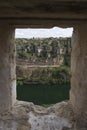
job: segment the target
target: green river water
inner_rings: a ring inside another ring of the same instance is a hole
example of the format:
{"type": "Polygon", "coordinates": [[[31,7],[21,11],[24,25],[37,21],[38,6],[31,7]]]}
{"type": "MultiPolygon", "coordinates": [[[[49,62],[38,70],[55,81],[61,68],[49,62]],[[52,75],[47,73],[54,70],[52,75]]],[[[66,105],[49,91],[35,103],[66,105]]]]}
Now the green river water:
{"type": "Polygon", "coordinates": [[[38,84],[34,85],[35,84],[30,84],[28,85],[21,85],[17,86],[17,99],[20,100],[24,101],[33,102],[34,104],[41,105],[45,105],[43,106],[47,105],[54,104],[64,100],[68,100],[69,98],[69,96],[70,84],[58,85],[42,85],[38,84]]]}

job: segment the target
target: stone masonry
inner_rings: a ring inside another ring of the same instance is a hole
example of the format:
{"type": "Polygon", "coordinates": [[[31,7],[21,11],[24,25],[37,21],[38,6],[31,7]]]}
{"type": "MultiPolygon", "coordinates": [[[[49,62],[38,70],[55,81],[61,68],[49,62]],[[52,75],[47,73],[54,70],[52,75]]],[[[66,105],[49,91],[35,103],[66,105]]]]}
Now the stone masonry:
{"type": "Polygon", "coordinates": [[[87,1],[85,0],[47,0],[49,1],[43,0],[20,0],[22,1],[14,0],[0,0],[0,130],[87,130],[87,1]],[[72,40],[73,45],[72,45],[71,68],[72,73],[71,76],[71,83],[70,100],[67,102],[63,102],[50,107],[51,108],[44,108],[40,106],[36,106],[32,103],[29,103],[16,101],[16,86],[15,63],[15,47],[14,40],[15,28],[19,28],[30,27],[37,28],[41,27],[45,28],[54,27],[52,26],[67,27],[73,27],[74,29],[72,40]]]}

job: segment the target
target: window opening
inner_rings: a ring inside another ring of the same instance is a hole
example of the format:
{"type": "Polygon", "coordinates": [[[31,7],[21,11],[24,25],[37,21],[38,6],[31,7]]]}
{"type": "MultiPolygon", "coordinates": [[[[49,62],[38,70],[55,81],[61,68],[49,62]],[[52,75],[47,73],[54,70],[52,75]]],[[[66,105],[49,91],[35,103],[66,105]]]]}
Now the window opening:
{"type": "Polygon", "coordinates": [[[55,27],[53,29],[18,29],[16,31],[15,41],[16,45],[16,64],[17,84],[17,99],[20,100],[31,102],[35,103],[35,104],[47,106],[64,100],[68,100],[69,99],[70,79],[70,69],[71,49],[71,44],[72,28],[69,28],[65,30],[55,27]],[[66,32],[59,31],[62,30],[66,32]],[[46,30],[47,30],[47,34],[46,31],[46,30]]]}

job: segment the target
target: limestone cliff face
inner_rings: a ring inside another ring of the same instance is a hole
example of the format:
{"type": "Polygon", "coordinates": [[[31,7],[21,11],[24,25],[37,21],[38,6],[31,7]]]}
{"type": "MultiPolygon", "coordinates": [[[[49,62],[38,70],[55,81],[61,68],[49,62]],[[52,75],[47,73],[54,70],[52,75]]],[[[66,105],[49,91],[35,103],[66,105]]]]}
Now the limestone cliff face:
{"type": "Polygon", "coordinates": [[[35,78],[44,77],[48,77],[52,74],[47,69],[47,67],[52,66],[54,67],[58,67],[62,65],[70,65],[71,46],[71,38],[52,38],[36,39],[32,38],[34,39],[17,39],[15,40],[16,44],[17,55],[16,62],[17,66],[16,70],[17,68],[16,74],[17,72],[17,77],[24,78],[35,78]]]}
{"type": "Polygon", "coordinates": [[[18,79],[19,78],[40,78],[41,76],[44,77],[51,76],[51,72],[49,70],[47,66],[31,66],[21,65],[17,65],[16,69],[17,67],[16,71],[18,79]]]}
{"type": "Polygon", "coordinates": [[[65,64],[66,64],[70,65],[70,61],[71,47],[71,38],[52,38],[36,39],[32,38],[34,39],[17,39],[15,40],[16,44],[17,56],[17,64],[21,64],[24,65],[22,64],[33,65],[60,65],[64,63],[65,64]]]}

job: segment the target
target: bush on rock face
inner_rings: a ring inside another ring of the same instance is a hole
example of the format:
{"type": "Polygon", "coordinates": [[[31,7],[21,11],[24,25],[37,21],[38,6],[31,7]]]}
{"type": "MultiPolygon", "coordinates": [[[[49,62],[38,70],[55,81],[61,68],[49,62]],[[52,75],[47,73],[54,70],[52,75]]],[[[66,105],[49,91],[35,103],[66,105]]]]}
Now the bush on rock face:
{"type": "MultiPolygon", "coordinates": [[[[32,82],[36,81],[42,84],[65,84],[70,82],[70,68],[66,66],[61,66],[59,67],[52,67],[38,68],[38,67],[34,70],[33,70],[31,75],[27,76],[27,74],[25,78],[22,78],[21,76],[21,80],[18,80],[18,83],[22,82],[23,80],[23,82],[27,81],[31,81],[32,82]]],[[[23,71],[23,68],[21,68],[21,71],[23,71]]],[[[29,69],[28,70],[29,72],[29,69]]]]}

